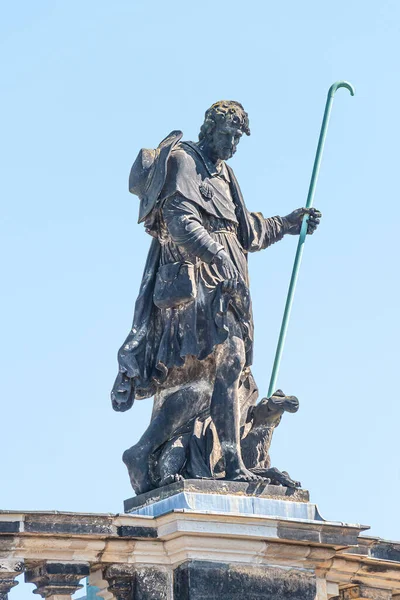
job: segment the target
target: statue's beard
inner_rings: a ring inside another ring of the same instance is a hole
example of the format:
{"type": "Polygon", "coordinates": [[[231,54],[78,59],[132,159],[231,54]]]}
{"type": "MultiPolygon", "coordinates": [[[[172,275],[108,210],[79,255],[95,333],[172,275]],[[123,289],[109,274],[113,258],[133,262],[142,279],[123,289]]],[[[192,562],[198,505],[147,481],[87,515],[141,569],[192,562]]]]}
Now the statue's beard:
{"type": "Polygon", "coordinates": [[[203,145],[203,148],[214,163],[215,163],[219,160],[227,160],[231,158],[236,151],[237,145],[228,147],[213,143],[210,139],[210,142],[203,145]]]}
{"type": "Polygon", "coordinates": [[[232,148],[221,148],[218,152],[219,158],[223,160],[227,160],[232,157],[235,152],[236,152],[236,148],[234,147],[235,148],[230,147],[232,148]]]}

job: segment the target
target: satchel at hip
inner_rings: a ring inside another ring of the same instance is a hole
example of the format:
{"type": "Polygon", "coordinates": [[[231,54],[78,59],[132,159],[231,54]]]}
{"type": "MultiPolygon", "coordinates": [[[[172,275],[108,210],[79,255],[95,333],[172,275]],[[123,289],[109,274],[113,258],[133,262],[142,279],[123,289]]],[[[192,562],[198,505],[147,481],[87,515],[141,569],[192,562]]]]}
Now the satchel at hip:
{"type": "Polygon", "coordinates": [[[194,264],[187,262],[176,262],[160,266],[157,274],[153,297],[154,304],[161,309],[173,308],[187,303],[195,299],[197,292],[194,264]]]}

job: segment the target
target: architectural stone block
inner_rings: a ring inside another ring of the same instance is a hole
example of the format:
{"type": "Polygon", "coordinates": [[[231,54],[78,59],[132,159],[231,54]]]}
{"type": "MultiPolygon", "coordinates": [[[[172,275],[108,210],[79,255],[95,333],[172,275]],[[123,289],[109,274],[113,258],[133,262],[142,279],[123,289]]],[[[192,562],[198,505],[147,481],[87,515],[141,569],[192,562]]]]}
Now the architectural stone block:
{"type": "Polygon", "coordinates": [[[12,588],[19,583],[14,580],[18,576],[23,572],[24,566],[22,561],[9,560],[5,560],[0,558],[0,600],[7,600],[8,594],[12,588]]]}
{"type": "Polygon", "coordinates": [[[198,510],[178,507],[157,516],[132,514],[90,514],[50,512],[26,512],[0,511],[0,600],[4,600],[26,562],[26,581],[36,583],[36,593],[52,600],[70,600],[71,594],[81,587],[80,580],[90,575],[89,593],[92,600],[95,592],[105,600],[257,600],[400,600],[400,544],[360,534],[367,528],[363,525],[326,521],[315,510],[313,519],[297,518],[289,505],[285,515],[273,513],[262,514],[234,512],[232,496],[237,495],[239,508],[254,494],[254,507],[258,500],[309,505],[308,498],[289,500],[286,495],[274,498],[271,491],[256,485],[238,489],[221,482],[211,482],[210,493],[201,483],[185,482],[167,490],[167,501],[187,492],[213,496],[220,490],[227,503],[227,510],[198,510]]]}
{"type": "Polygon", "coordinates": [[[135,579],[135,567],[132,565],[116,564],[118,565],[110,565],[106,567],[103,573],[103,577],[108,583],[108,590],[112,593],[116,600],[132,600],[133,596],[135,579]]]}
{"type": "Polygon", "coordinates": [[[309,572],[293,569],[286,569],[271,567],[262,567],[221,563],[211,563],[204,561],[188,561],[177,568],[174,573],[174,600],[244,600],[283,600],[315,600],[317,591],[315,575],[309,572]]]}
{"type": "Polygon", "coordinates": [[[172,569],[164,568],[155,568],[151,566],[142,566],[136,568],[135,585],[135,590],[133,600],[173,600],[173,596],[172,583],[173,579],[172,574],[172,569]]]}
{"type": "Polygon", "coordinates": [[[389,589],[385,589],[375,588],[365,585],[360,584],[353,586],[344,588],[340,591],[339,598],[341,600],[392,600],[392,591],[389,589]]]}
{"type": "MultiPolygon", "coordinates": [[[[112,593],[111,597],[117,600],[173,600],[172,589],[172,568],[163,567],[158,567],[155,565],[120,565],[116,564],[107,566],[103,572],[103,579],[108,582],[108,594],[112,593]]],[[[104,594],[105,599],[110,597],[104,594]]]]}
{"type": "Polygon", "coordinates": [[[58,562],[47,561],[30,565],[25,572],[25,581],[29,583],[34,583],[37,589],[33,592],[42,596],[42,598],[48,598],[52,600],[69,600],[72,594],[82,587],[81,580],[89,575],[89,565],[86,563],[58,562]]]}

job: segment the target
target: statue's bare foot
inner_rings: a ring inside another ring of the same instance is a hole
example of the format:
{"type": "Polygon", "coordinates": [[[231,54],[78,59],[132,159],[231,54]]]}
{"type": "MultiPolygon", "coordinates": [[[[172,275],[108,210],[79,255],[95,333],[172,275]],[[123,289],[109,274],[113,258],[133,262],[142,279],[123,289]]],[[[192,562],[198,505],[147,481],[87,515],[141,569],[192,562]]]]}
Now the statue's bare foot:
{"type": "Polygon", "coordinates": [[[148,468],[148,453],[144,451],[138,446],[134,446],[124,452],[123,457],[123,461],[127,467],[130,478],[131,484],[136,494],[139,495],[151,490],[154,487],[150,479],[148,468]]]}
{"type": "Polygon", "coordinates": [[[225,479],[231,481],[241,481],[245,482],[256,481],[262,481],[269,484],[270,479],[266,479],[261,476],[257,475],[244,467],[233,470],[225,475],[225,479]]]}
{"type": "Polygon", "coordinates": [[[160,487],[172,484],[184,480],[183,476],[179,474],[172,474],[165,477],[160,481],[159,486],[160,487]]]}

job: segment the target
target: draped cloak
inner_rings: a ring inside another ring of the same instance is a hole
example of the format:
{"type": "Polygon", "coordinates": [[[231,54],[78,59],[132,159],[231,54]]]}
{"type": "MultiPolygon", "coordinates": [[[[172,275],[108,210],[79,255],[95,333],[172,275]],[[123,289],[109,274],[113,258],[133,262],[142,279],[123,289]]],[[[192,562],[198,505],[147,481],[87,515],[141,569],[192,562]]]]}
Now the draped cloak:
{"type": "Polygon", "coordinates": [[[226,323],[226,314],[229,309],[234,313],[246,352],[246,367],[251,366],[253,347],[253,325],[247,263],[247,254],[267,247],[284,237],[284,225],[281,217],[264,218],[261,213],[248,212],[233,170],[223,162],[218,170],[197,145],[191,142],[183,142],[175,147],[169,158],[165,183],[156,206],[145,222],[146,229],[153,237],[147,259],[135,308],[132,329],[118,353],[119,373],[112,392],[113,404],[119,403],[119,410],[129,409],[134,400],[153,396],[161,386],[167,387],[169,374],[174,367],[184,367],[187,357],[191,356],[203,360],[212,354],[215,346],[225,341],[229,333],[226,323]],[[180,261],[192,263],[195,267],[197,290],[196,298],[189,303],[172,308],[160,309],[153,303],[153,293],[158,270],[161,265],[180,261]],[[221,286],[224,277],[212,260],[222,248],[227,252],[239,273],[239,285],[235,294],[223,293],[221,286]]]}

